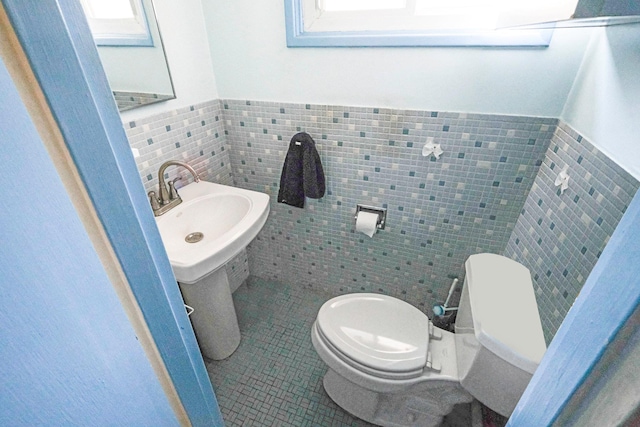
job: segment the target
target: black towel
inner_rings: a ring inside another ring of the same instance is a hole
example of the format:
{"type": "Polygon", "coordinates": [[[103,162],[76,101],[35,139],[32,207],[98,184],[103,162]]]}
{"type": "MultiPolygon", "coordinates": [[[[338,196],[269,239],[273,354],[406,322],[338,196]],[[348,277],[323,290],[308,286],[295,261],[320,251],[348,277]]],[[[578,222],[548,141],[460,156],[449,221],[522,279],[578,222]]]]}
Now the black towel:
{"type": "Polygon", "coordinates": [[[305,196],[311,198],[318,199],[324,196],[325,192],[325,179],[323,170],[319,155],[315,147],[315,143],[311,136],[303,131],[294,135],[291,140],[282,171],[278,196],[278,202],[301,208],[304,207],[305,196]]]}

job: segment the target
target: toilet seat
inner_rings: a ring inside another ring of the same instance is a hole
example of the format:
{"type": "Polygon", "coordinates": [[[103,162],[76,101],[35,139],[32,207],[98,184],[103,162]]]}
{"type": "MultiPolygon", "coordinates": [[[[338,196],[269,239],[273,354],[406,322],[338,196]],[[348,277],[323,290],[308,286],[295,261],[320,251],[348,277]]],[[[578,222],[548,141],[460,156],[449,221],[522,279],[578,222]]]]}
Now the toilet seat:
{"type": "Polygon", "coordinates": [[[339,358],[356,368],[378,377],[404,379],[419,376],[426,365],[429,340],[429,319],[424,313],[408,303],[392,297],[376,294],[361,293],[343,295],[327,301],[319,311],[316,323],[318,334],[339,358]]]}
{"type": "Polygon", "coordinates": [[[405,371],[399,372],[378,370],[364,365],[352,359],[331,343],[324,335],[320,329],[317,322],[315,322],[313,328],[314,333],[312,338],[318,339],[327,351],[331,353],[336,358],[343,362],[351,368],[379,379],[390,380],[408,380],[419,377],[424,371],[423,367],[417,369],[412,371],[405,371]]]}

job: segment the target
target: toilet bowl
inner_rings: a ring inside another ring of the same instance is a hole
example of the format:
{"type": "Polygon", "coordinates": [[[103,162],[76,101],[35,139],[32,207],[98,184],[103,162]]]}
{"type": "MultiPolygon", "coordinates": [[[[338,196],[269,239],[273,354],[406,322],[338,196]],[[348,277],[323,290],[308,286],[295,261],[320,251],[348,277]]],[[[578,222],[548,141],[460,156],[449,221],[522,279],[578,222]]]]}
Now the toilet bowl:
{"type": "Polygon", "coordinates": [[[367,293],[341,295],[328,301],[320,309],[311,331],[312,343],[318,354],[329,368],[322,381],[327,394],[342,408],[361,419],[382,426],[437,426],[456,404],[478,400],[502,415],[509,416],[539,363],[546,348],[529,270],[515,261],[495,254],[478,254],[470,256],[465,265],[466,274],[454,333],[435,327],[426,315],[410,304],[389,296],[367,293]]]}

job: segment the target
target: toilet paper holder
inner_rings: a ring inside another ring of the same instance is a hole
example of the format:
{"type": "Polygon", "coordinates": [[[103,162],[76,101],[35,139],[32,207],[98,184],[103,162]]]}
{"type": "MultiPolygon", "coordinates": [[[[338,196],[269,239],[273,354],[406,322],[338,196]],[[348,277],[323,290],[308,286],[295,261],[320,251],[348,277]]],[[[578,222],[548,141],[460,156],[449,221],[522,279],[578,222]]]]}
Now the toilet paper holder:
{"type": "Polygon", "coordinates": [[[356,212],[354,218],[357,222],[358,215],[361,211],[371,213],[377,214],[378,216],[377,225],[377,229],[384,230],[386,222],[387,210],[386,208],[375,207],[366,205],[358,204],[356,208],[356,212]]]}

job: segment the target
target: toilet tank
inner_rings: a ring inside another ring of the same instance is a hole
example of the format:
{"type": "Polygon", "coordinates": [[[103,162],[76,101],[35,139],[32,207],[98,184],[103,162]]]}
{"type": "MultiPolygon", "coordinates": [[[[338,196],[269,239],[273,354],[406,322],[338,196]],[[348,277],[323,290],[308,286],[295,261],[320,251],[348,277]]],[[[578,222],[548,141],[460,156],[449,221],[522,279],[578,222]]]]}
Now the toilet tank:
{"type": "Polygon", "coordinates": [[[455,326],[456,356],[461,385],[483,404],[506,417],[510,416],[536,369],[546,349],[542,328],[529,270],[517,262],[503,256],[492,254],[477,254],[469,257],[465,264],[466,273],[455,326]]]}

